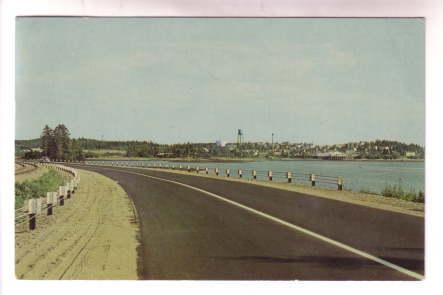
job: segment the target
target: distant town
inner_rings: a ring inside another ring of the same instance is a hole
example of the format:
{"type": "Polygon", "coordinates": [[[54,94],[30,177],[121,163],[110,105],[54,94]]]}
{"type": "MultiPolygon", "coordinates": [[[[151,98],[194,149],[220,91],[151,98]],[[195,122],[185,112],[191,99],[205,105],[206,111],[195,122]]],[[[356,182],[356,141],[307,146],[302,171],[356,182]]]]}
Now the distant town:
{"type": "Polygon", "coordinates": [[[272,137],[272,142],[254,142],[244,141],[242,131],[238,129],[236,142],[224,142],[220,140],[206,143],[191,143],[161,144],[150,141],[113,141],[81,138],[71,139],[68,128],[62,124],[53,130],[46,125],[40,138],[28,140],[16,140],[16,156],[31,159],[46,157],[51,159],[72,160],[83,160],[89,158],[113,158],[117,157],[140,158],[187,159],[255,159],[259,158],[270,159],[312,159],[335,160],[379,159],[392,160],[424,159],[425,150],[422,146],[415,144],[409,144],[387,140],[362,141],[328,145],[321,145],[304,142],[295,143],[287,142],[274,142],[272,137]]]}

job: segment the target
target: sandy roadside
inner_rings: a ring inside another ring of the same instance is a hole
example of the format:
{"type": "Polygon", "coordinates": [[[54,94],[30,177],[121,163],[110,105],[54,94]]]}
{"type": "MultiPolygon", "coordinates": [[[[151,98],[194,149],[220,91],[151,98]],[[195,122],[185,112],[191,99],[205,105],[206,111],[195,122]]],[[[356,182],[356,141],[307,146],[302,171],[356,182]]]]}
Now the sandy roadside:
{"type": "Polygon", "coordinates": [[[424,217],[424,203],[411,202],[393,198],[389,198],[379,195],[348,191],[341,191],[330,189],[316,187],[315,188],[300,184],[278,182],[274,182],[255,180],[253,181],[246,178],[241,179],[233,177],[230,178],[212,175],[207,175],[202,172],[198,173],[179,170],[175,170],[160,168],[142,168],[140,169],[155,170],[161,170],[173,173],[192,175],[203,177],[207,177],[215,179],[223,179],[229,181],[234,181],[248,183],[268,187],[297,192],[312,196],[336,200],[373,208],[421,217],[424,217]]]}
{"type": "Polygon", "coordinates": [[[117,183],[102,175],[93,172],[78,170],[81,178],[81,183],[79,189],[70,200],[65,201],[65,206],[55,208],[53,216],[48,217],[43,214],[41,218],[37,219],[37,229],[31,232],[26,230],[26,226],[16,227],[16,276],[20,279],[137,279],[139,270],[137,265],[138,231],[138,224],[132,204],[126,193],[117,183]]]}

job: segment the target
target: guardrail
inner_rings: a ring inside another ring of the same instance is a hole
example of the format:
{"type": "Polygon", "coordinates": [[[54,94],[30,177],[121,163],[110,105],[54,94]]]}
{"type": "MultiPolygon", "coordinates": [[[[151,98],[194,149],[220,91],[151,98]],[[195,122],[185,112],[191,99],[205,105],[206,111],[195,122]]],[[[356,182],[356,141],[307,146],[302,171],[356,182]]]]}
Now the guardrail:
{"type": "Polygon", "coordinates": [[[152,163],[140,161],[131,161],[105,160],[107,161],[98,160],[96,161],[89,161],[96,165],[120,167],[160,168],[163,169],[179,170],[197,174],[202,172],[207,175],[212,175],[229,178],[235,177],[238,178],[244,178],[249,175],[251,180],[256,180],[260,179],[270,181],[284,181],[290,183],[309,183],[313,188],[318,184],[329,186],[335,186],[337,190],[342,191],[344,187],[344,178],[340,176],[328,176],[311,173],[302,173],[291,171],[256,170],[252,169],[233,169],[227,168],[221,169],[217,167],[203,167],[195,165],[172,164],[152,163]]]}
{"type": "Polygon", "coordinates": [[[29,230],[34,230],[37,226],[37,216],[44,214],[46,210],[46,216],[53,215],[54,208],[58,206],[64,206],[66,200],[70,199],[78,188],[80,181],[80,177],[75,169],[58,164],[45,163],[35,164],[57,170],[61,172],[67,173],[73,177],[63,186],[60,186],[56,192],[47,192],[46,197],[37,196],[33,198],[26,199],[24,207],[15,210],[15,226],[19,226],[28,222],[29,230]]]}

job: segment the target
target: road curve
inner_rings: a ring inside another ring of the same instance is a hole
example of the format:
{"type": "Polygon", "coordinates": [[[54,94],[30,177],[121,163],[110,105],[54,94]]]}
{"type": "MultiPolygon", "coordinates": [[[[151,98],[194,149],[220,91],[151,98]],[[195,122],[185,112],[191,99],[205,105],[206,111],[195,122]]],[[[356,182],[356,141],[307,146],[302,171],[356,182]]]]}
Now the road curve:
{"type": "Polygon", "coordinates": [[[270,280],[410,280],[417,278],[405,272],[382,264],[310,235],[289,228],[253,212],[257,211],[365,252],[394,265],[417,274],[424,274],[424,222],[423,218],[366,207],[287,191],[248,184],[144,169],[89,166],[81,166],[81,168],[98,172],[118,181],[132,199],[137,209],[141,225],[143,251],[143,279],[151,279],[270,280]],[[173,181],[215,194],[232,202],[253,209],[249,211],[186,186],[176,184],[168,181],[173,181]]]}

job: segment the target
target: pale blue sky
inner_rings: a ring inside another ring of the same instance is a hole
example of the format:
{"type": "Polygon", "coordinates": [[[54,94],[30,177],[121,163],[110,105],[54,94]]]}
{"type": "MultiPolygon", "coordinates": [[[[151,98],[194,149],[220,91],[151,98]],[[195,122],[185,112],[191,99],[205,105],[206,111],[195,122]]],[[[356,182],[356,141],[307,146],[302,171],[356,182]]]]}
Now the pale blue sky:
{"type": "Polygon", "coordinates": [[[424,144],[425,125],[424,108],[425,99],[424,50],[425,25],[423,19],[308,19],[156,18],[18,18],[16,29],[16,138],[23,139],[38,137],[44,125],[66,124],[74,137],[151,140],[162,143],[183,142],[235,141],[237,128],[243,129],[247,141],[269,141],[273,131],[278,141],[312,142],[322,144],[383,138],[424,144]]]}

